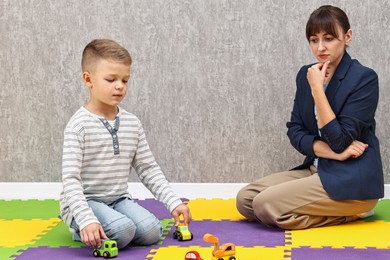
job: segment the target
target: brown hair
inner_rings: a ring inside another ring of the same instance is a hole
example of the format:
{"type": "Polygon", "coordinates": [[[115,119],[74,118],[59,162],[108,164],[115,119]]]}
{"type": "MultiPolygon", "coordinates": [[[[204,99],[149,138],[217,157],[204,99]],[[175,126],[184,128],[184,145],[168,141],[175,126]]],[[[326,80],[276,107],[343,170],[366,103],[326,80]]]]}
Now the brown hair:
{"type": "Polygon", "coordinates": [[[310,40],[310,36],[312,36],[322,31],[324,31],[329,34],[337,38],[339,37],[337,29],[337,23],[341,27],[344,33],[345,33],[350,29],[350,25],[349,20],[345,12],[339,8],[329,5],[325,5],[320,7],[311,14],[308,21],[306,25],[306,36],[308,41],[310,40]]]}
{"type": "Polygon", "coordinates": [[[116,42],[112,40],[108,39],[96,39],[87,44],[83,51],[81,65],[83,71],[91,70],[99,59],[104,59],[122,63],[127,65],[131,65],[132,61],[131,57],[128,51],[123,47],[116,42]]]}

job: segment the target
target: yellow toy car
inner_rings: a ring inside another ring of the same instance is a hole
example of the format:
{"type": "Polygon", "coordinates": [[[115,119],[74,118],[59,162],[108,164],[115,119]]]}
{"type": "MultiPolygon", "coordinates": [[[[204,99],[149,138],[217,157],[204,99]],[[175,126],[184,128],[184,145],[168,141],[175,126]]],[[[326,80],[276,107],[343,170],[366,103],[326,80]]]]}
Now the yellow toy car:
{"type": "Polygon", "coordinates": [[[174,239],[178,239],[178,241],[188,241],[193,239],[193,235],[189,230],[187,225],[183,224],[179,224],[176,228],[176,229],[173,234],[174,239]]]}

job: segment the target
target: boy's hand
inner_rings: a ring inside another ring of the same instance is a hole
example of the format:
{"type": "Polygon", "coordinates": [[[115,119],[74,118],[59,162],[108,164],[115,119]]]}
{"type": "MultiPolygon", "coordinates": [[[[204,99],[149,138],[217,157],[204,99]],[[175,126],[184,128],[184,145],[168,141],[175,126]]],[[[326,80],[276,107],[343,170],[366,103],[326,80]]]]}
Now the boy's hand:
{"type": "Polygon", "coordinates": [[[188,225],[190,222],[192,218],[189,208],[184,204],[181,204],[178,206],[172,211],[172,215],[175,221],[175,226],[178,226],[180,223],[180,215],[183,215],[185,225],[188,225]]]}
{"type": "Polygon", "coordinates": [[[94,223],[88,225],[83,229],[80,232],[81,241],[88,246],[95,247],[99,248],[101,245],[101,239],[108,239],[108,238],[104,232],[100,224],[94,223]]]}

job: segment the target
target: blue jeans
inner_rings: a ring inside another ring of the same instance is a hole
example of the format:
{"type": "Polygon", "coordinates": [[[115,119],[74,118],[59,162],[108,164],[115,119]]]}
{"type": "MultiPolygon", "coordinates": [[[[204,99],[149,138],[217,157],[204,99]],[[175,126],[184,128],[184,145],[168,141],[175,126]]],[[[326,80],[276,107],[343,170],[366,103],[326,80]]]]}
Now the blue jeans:
{"type": "MultiPolygon", "coordinates": [[[[162,226],[159,220],[150,212],[129,198],[121,198],[109,205],[95,200],[88,200],[89,207],[90,207],[101,224],[105,233],[109,239],[116,240],[119,249],[126,246],[131,242],[137,245],[149,245],[157,243],[159,241],[162,234],[162,226]]],[[[75,231],[72,239],[80,241],[80,230],[74,219],[71,224],[71,226],[75,231]]]]}

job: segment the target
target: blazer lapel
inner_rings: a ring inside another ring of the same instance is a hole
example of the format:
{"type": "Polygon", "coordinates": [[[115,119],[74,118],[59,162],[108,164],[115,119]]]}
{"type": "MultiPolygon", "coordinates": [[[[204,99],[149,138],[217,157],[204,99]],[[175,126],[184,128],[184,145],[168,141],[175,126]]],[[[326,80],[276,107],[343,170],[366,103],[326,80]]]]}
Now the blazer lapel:
{"type": "Polygon", "coordinates": [[[351,58],[349,54],[345,52],[342,59],[335,72],[325,92],[329,103],[331,103],[331,102],[335,96],[348,70],[349,66],[351,62],[351,58]]]}

